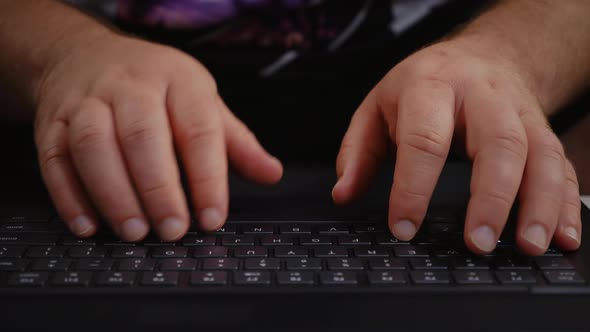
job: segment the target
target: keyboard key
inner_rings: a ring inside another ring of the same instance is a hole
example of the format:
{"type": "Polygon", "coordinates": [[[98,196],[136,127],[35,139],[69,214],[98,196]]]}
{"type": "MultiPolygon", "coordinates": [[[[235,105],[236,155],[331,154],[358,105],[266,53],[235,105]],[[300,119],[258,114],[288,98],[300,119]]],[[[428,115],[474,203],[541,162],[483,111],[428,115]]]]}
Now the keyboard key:
{"type": "Polygon", "coordinates": [[[15,215],[3,217],[0,218],[0,224],[7,223],[46,223],[50,221],[51,217],[51,213],[45,213],[46,211],[41,214],[35,214],[37,213],[22,215],[15,215]]]}
{"type": "Polygon", "coordinates": [[[237,234],[237,228],[236,224],[225,224],[224,226],[213,232],[212,233],[212,234],[221,235],[233,235],[237,234]]]}
{"type": "Polygon", "coordinates": [[[376,241],[378,245],[389,245],[406,244],[410,244],[407,242],[403,242],[399,240],[392,235],[388,234],[382,234],[384,235],[379,235],[376,237],[376,241]]]}
{"type": "Polygon", "coordinates": [[[182,258],[187,257],[188,252],[188,248],[182,247],[157,247],[153,249],[152,256],[154,258],[182,258]]]}
{"type": "Polygon", "coordinates": [[[306,246],[332,245],[333,244],[331,238],[328,236],[324,236],[321,235],[317,236],[301,236],[300,239],[300,244],[306,246]]]}
{"type": "Polygon", "coordinates": [[[306,248],[296,246],[294,247],[284,248],[280,247],[275,249],[274,251],[275,253],[275,257],[280,258],[297,258],[308,257],[308,249],[306,248]]]}
{"type": "Polygon", "coordinates": [[[245,260],[244,267],[247,270],[280,270],[280,260],[275,258],[249,258],[245,260]]]}
{"type": "Polygon", "coordinates": [[[526,257],[499,257],[495,259],[495,265],[498,270],[532,270],[532,262],[530,258],[526,257]]]}
{"type": "Polygon", "coordinates": [[[173,242],[164,241],[153,235],[151,235],[143,241],[143,245],[149,247],[161,247],[159,246],[172,247],[177,245],[173,242]]]}
{"type": "Polygon", "coordinates": [[[216,242],[216,238],[213,236],[207,236],[191,235],[187,235],[182,241],[183,246],[215,246],[216,242]]]}
{"type": "Polygon", "coordinates": [[[68,230],[62,224],[42,222],[38,223],[10,223],[0,224],[0,232],[5,233],[53,233],[57,233],[62,232],[68,230]]]}
{"type": "Polygon", "coordinates": [[[277,272],[277,281],[279,285],[314,285],[315,281],[314,280],[314,276],[313,272],[307,272],[294,271],[290,272],[277,272]]]}
{"type": "Polygon", "coordinates": [[[8,282],[9,286],[24,287],[42,287],[47,282],[49,278],[49,274],[46,272],[20,272],[16,273],[13,273],[8,282]]]}
{"type": "Polygon", "coordinates": [[[262,271],[239,271],[234,273],[234,284],[239,286],[262,285],[271,285],[271,276],[270,272],[262,271]]]}
{"type": "Polygon", "coordinates": [[[569,260],[564,257],[536,257],[534,260],[539,269],[544,270],[573,270],[574,266],[570,262],[569,260]]]}
{"type": "Polygon", "coordinates": [[[91,271],[103,271],[110,270],[113,264],[113,259],[80,259],[76,265],[76,270],[91,271]]]}
{"type": "Polygon", "coordinates": [[[319,234],[324,235],[330,235],[349,234],[350,232],[347,224],[326,224],[324,225],[320,225],[316,226],[316,229],[319,234]]]}
{"type": "Polygon", "coordinates": [[[30,261],[26,259],[0,259],[0,272],[19,271],[24,271],[28,265],[29,265],[30,261]]]}
{"type": "Polygon", "coordinates": [[[121,246],[121,247],[112,248],[111,257],[116,258],[144,258],[146,257],[148,252],[148,248],[138,246],[132,247],[125,247],[121,246]]]}
{"type": "Polygon", "coordinates": [[[331,259],[327,260],[327,265],[329,270],[363,270],[363,265],[361,261],[357,259],[341,258],[343,259],[331,259]]]}
{"type": "Polygon", "coordinates": [[[80,287],[84,287],[88,286],[90,282],[92,277],[92,273],[88,272],[58,272],[54,274],[51,283],[55,286],[80,287]]]}
{"type": "Polygon", "coordinates": [[[322,258],[344,258],[350,256],[348,255],[348,251],[346,248],[342,247],[323,247],[319,248],[315,248],[313,249],[314,255],[315,257],[322,258]]]}
{"type": "Polygon", "coordinates": [[[104,258],[107,252],[107,248],[103,247],[85,246],[80,246],[78,247],[73,247],[68,250],[69,257],[74,258],[104,258]]]}
{"type": "Polygon", "coordinates": [[[222,245],[227,246],[253,246],[255,245],[255,241],[254,237],[250,236],[226,236],[222,238],[222,245]]]}
{"type": "Polygon", "coordinates": [[[386,230],[384,225],[374,224],[355,224],[353,227],[354,232],[359,234],[366,233],[382,233],[386,231],[386,230]]]}
{"type": "Polygon", "coordinates": [[[60,238],[59,243],[60,245],[67,246],[92,246],[96,245],[96,240],[92,238],[87,238],[85,239],[79,238],[73,235],[65,235],[60,238]]]}
{"type": "Polygon", "coordinates": [[[4,246],[0,246],[0,259],[7,258],[18,258],[22,257],[22,256],[26,250],[26,246],[16,245],[2,245],[4,246]]]}
{"type": "Polygon", "coordinates": [[[383,248],[373,247],[370,247],[366,248],[354,248],[354,253],[356,257],[367,258],[382,258],[389,257],[391,256],[388,250],[387,250],[383,248]]]}
{"type": "Polygon", "coordinates": [[[373,259],[369,260],[369,266],[371,270],[405,270],[406,268],[405,264],[402,260],[395,258],[387,258],[383,259],[373,259]]]}
{"type": "Polygon", "coordinates": [[[179,276],[180,276],[179,272],[143,272],[140,282],[142,286],[175,286],[178,284],[179,276]]]}
{"type": "Polygon", "coordinates": [[[11,244],[20,245],[55,245],[58,239],[57,235],[52,234],[40,233],[0,233],[0,245],[7,245],[11,244]]]}
{"type": "Polygon", "coordinates": [[[67,271],[71,264],[71,259],[38,259],[33,261],[31,268],[32,271],[67,271]]]}
{"type": "Polygon", "coordinates": [[[453,276],[457,284],[463,285],[484,284],[494,284],[494,278],[489,271],[453,271],[453,276]]]}
{"type": "Polygon", "coordinates": [[[530,271],[496,271],[495,273],[497,278],[501,284],[509,285],[514,284],[536,284],[537,280],[534,274],[530,271]]]}
{"type": "Polygon", "coordinates": [[[31,258],[60,258],[64,256],[66,249],[65,247],[49,246],[42,247],[30,247],[26,254],[26,257],[31,258]]]}
{"type": "Polygon", "coordinates": [[[196,286],[202,286],[227,285],[227,272],[223,271],[210,271],[208,272],[192,272],[190,278],[190,284],[196,286]]]}
{"type": "Polygon", "coordinates": [[[442,247],[438,247],[433,249],[433,255],[438,258],[457,257],[462,257],[468,255],[465,249],[454,248],[442,247]]]}
{"type": "Polygon", "coordinates": [[[298,259],[286,259],[286,266],[287,270],[322,270],[322,260],[315,258],[300,258],[298,259]]]}
{"type": "Polygon", "coordinates": [[[393,248],[394,250],[395,256],[400,257],[409,257],[413,258],[418,257],[422,257],[426,258],[429,257],[428,251],[425,247],[410,245],[398,245],[393,248]]]}
{"type": "Polygon", "coordinates": [[[368,246],[372,245],[372,243],[371,238],[367,235],[344,235],[338,237],[338,242],[340,245],[351,246],[368,246]]]}
{"type": "Polygon", "coordinates": [[[357,276],[355,272],[320,272],[320,282],[324,285],[356,285],[358,282],[357,276]]]}
{"type": "Polygon", "coordinates": [[[164,259],[160,261],[160,270],[165,271],[191,271],[196,269],[197,265],[197,261],[193,259],[189,258],[180,258],[178,259],[164,259]]]}
{"type": "Polygon", "coordinates": [[[271,224],[260,224],[258,225],[241,225],[243,234],[273,234],[274,232],[274,226],[271,224]]]}
{"type": "Polygon", "coordinates": [[[239,262],[237,259],[231,258],[209,258],[203,260],[203,270],[237,270],[239,262]]]}
{"type": "Polygon", "coordinates": [[[240,247],[235,249],[234,250],[234,256],[237,258],[260,258],[267,257],[268,253],[267,248],[263,247],[240,247]]]}
{"type": "Polygon", "coordinates": [[[563,254],[559,249],[553,248],[549,248],[544,254],[544,256],[551,257],[558,257],[563,256],[563,254]]]}
{"type": "Polygon", "coordinates": [[[196,258],[223,258],[228,256],[228,249],[224,247],[218,246],[206,246],[202,247],[196,247],[193,251],[193,257],[196,258]]]}
{"type": "Polygon", "coordinates": [[[456,257],[451,260],[454,269],[461,270],[490,270],[490,263],[488,259],[482,258],[473,258],[469,257],[465,258],[456,257]]]}
{"type": "Polygon", "coordinates": [[[448,270],[448,261],[444,259],[434,258],[416,258],[414,259],[410,259],[409,263],[413,270],[448,270]]]}
{"type": "Polygon", "coordinates": [[[585,279],[576,271],[569,270],[565,271],[546,271],[543,273],[546,280],[551,284],[557,285],[568,284],[585,284],[585,279]]]}
{"type": "Polygon", "coordinates": [[[281,235],[282,234],[297,234],[295,235],[311,234],[311,226],[309,225],[282,225],[279,227],[281,235]]]}
{"type": "Polygon", "coordinates": [[[122,240],[114,235],[106,235],[108,236],[103,236],[98,239],[98,242],[105,246],[113,247],[120,246],[135,246],[136,244],[131,242],[127,242],[122,240]]]}
{"type": "Polygon", "coordinates": [[[415,284],[421,285],[428,284],[450,284],[450,277],[448,272],[436,271],[411,271],[410,276],[412,280],[415,284]]]}
{"type": "Polygon", "coordinates": [[[382,272],[369,272],[368,277],[369,283],[373,285],[385,285],[404,284],[406,283],[406,279],[403,272],[395,271],[384,271],[382,272]]]}
{"type": "Polygon", "coordinates": [[[261,237],[260,241],[262,246],[285,246],[292,245],[294,244],[294,240],[292,237],[283,235],[266,235],[261,237]]]}
{"type": "Polygon", "coordinates": [[[124,259],[119,261],[118,268],[119,271],[153,271],[156,265],[156,261],[152,259],[147,259],[142,258],[138,259],[124,259]]]}
{"type": "Polygon", "coordinates": [[[136,273],[134,272],[120,272],[106,271],[104,272],[100,272],[96,280],[96,284],[99,286],[112,287],[120,287],[131,286],[135,283],[136,273]]]}

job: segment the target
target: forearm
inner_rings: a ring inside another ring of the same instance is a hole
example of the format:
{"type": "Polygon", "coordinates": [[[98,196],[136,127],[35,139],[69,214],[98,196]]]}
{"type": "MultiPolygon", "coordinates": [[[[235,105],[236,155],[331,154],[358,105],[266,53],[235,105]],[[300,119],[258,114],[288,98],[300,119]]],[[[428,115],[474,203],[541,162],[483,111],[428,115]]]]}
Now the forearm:
{"type": "Polygon", "coordinates": [[[461,40],[471,41],[485,52],[499,53],[518,67],[532,91],[536,93],[546,114],[551,114],[582,90],[590,85],[590,5],[590,1],[584,0],[503,0],[476,19],[453,38],[461,40]]]}
{"type": "Polygon", "coordinates": [[[39,90],[40,83],[48,71],[54,64],[63,59],[74,49],[88,43],[108,33],[109,29],[92,18],[55,0],[0,0],[0,87],[13,101],[17,101],[31,107],[35,104],[39,90]]]}

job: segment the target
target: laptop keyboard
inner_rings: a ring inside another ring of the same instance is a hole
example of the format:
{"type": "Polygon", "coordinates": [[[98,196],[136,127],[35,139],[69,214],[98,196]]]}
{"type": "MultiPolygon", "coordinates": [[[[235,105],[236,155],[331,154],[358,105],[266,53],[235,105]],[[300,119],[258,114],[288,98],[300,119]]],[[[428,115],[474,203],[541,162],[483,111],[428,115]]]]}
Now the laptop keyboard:
{"type": "Polygon", "coordinates": [[[185,237],[176,243],[165,243],[152,236],[140,243],[125,243],[106,233],[89,239],[79,239],[69,234],[61,222],[12,217],[0,222],[0,287],[245,287],[249,286],[270,287],[417,287],[425,285],[451,285],[459,287],[467,285],[496,286],[523,285],[528,286],[567,285],[585,285],[586,281],[578,271],[567,254],[551,248],[541,257],[522,256],[510,241],[500,241],[497,250],[484,257],[471,255],[463,245],[461,230],[458,224],[435,218],[410,242],[399,241],[381,224],[334,222],[292,223],[230,223],[216,232],[204,234],[193,227],[185,237]]]}

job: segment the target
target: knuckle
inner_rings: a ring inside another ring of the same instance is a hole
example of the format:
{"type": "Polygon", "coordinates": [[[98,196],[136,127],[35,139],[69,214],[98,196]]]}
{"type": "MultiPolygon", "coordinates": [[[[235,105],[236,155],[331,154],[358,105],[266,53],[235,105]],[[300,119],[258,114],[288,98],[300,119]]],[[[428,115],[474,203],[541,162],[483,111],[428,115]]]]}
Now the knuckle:
{"type": "Polygon", "coordinates": [[[511,195],[506,192],[495,190],[497,191],[490,190],[483,192],[483,198],[485,202],[492,202],[498,204],[504,209],[508,210],[512,207],[514,198],[511,195]]]}
{"type": "Polygon", "coordinates": [[[563,147],[561,143],[556,136],[552,133],[548,132],[544,137],[540,143],[539,149],[540,148],[545,158],[552,159],[562,164],[564,163],[565,159],[565,155],[563,147]]]}
{"type": "Polygon", "coordinates": [[[137,121],[124,130],[123,131],[120,138],[123,146],[130,148],[144,144],[158,139],[158,131],[154,128],[145,124],[144,121],[137,121]]]}
{"type": "Polygon", "coordinates": [[[438,159],[446,159],[449,142],[439,134],[432,130],[419,130],[405,135],[401,140],[401,145],[405,145],[410,148],[438,159]]]}
{"type": "Polygon", "coordinates": [[[97,147],[101,146],[106,142],[107,138],[106,134],[102,128],[95,124],[90,123],[77,128],[72,134],[70,143],[72,149],[74,153],[78,152],[82,152],[82,153],[95,150],[97,147]]]}
{"type": "Polygon", "coordinates": [[[56,166],[61,165],[65,163],[67,157],[66,152],[63,146],[57,144],[53,144],[40,149],[39,155],[40,165],[41,169],[47,170],[56,166]]]}
{"type": "Polygon", "coordinates": [[[188,147],[200,147],[198,146],[208,143],[206,142],[219,134],[219,129],[212,125],[206,124],[195,124],[197,123],[189,125],[178,133],[180,143],[188,147]]]}
{"type": "Polygon", "coordinates": [[[219,184],[224,180],[224,175],[219,171],[215,172],[205,172],[192,174],[190,180],[190,185],[193,191],[194,192],[199,194],[194,198],[198,201],[203,198],[198,196],[201,196],[209,194],[213,194],[216,190],[202,190],[204,189],[219,188],[219,184]]]}
{"type": "Polygon", "coordinates": [[[149,196],[162,197],[166,195],[172,191],[172,187],[173,187],[170,183],[166,182],[158,182],[143,187],[140,190],[141,195],[145,197],[149,196]]]}
{"type": "Polygon", "coordinates": [[[528,148],[528,143],[525,135],[518,130],[514,129],[508,129],[503,131],[495,136],[490,140],[490,144],[495,147],[513,154],[518,158],[522,160],[526,159],[528,148]]]}
{"type": "Polygon", "coordinates": [[[579,183],[577,177],[576,172],[571,162],[567,160],[566,167],[566,181],[575,187],[576,190],[579,190],[579,183]]]}

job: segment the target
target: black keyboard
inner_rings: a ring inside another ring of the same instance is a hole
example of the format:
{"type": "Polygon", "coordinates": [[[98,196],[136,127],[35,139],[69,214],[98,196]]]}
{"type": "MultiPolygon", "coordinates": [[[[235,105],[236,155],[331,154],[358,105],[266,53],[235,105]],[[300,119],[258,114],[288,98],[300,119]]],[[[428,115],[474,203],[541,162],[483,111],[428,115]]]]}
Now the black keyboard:
{"type": "Polygon", "coordinates": [[[497,250],[486,256],[473,256],[463,245],[460,224],[433,216],[413,241],[403,243],[392,236],[384,224],[341,222],[257,223],[231,222],[215,233],[201,233],[194,226],[183,239],[175,243],[165,243],[152,236],[139,243],[124,243],[106,232],[89,239],[79,239],[71,235],[56,217],[49,220],[11,217],[0,222],[0,287],[89,287],[93,288],[120,287],[315,287],[394,287],[449,286],[464,287],[469,285],[486,286],[585,286],[586,282],[569,255],[553,248],[540,257],[528,257],[521,255],[510,240],[499,242],[497,250]]]}

